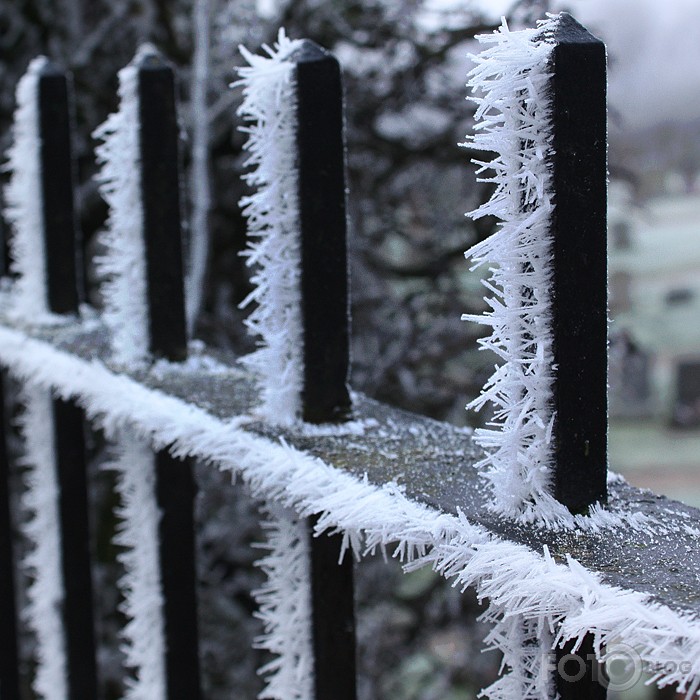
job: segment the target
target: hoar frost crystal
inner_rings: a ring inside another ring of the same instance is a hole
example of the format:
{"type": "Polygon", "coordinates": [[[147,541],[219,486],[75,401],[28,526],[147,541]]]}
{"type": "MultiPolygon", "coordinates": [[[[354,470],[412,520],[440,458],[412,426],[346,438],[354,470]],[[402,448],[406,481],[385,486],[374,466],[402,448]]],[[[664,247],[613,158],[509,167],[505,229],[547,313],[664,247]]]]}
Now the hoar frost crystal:
{"type": "Polygon", "coordinates": [[[45,317],[48,312],[47,287],[45,271],[45,246],[43,236],[44,228],[41,181],[42,172],[40,152],[41,142],[39,123],[39,79],[49,60],[42,56],[34,59],[19,82],[16,91],[17,106],[12,130],[13,142],[7,153],[7,167],[11,174],[10,180],[4,191],[7,204],[4,213],[13,232],[9,240],[12,257],[11,269],[18,276],[14,285],[12,302],[13,310],[18,316],[34,317],[38,316],[45,317]]]}
{"type": "Polygon", "coordinates": [[[300,232],[296,162],[296,115],[295,64],[288,58],[303,42],[290,40],[281,29],[274,48],[264,47],[269,56],[256,56],[240,48],[249,65],[239,69],[244,98],[238,113],[253,124],[245,129],[249,136],[245,148],[249,154],[246,164],[254,168],[244,179],[257,190],[240,201],[248,222],[249,245],[246,254],[249,265],[255,268],[251,280],[255,289],[243,303],[244,307],[254,301],[257,305],[246,321],[250,334],[260,338],[258,350],[243,359],[256,376],[262,397],[261,413],[273,423],[290,424],[299,416],[303,368],[300,275],[300,232]]]}
{"type": "Polygon", "coordinates": [[[552,258],[550,224],[553,208],[548,157],[552,144],[548,87],[553,46],[549,39],[558,21],[552,16],[534,29],[510,31],[505,21],[497,32],[477,38],[490,47],[475,57],[469,85],[477,95],[471,98],[477,103],[475,134],[466,145],[477,150],[496,152],[496,158],[487,162],[476,161],[479,174],[490,169],[494,175],[479,180],[497,185],[491,200],[469,214],[473,218],[491,215],[500,219],[500,230],[465,253],[474,262],[473,269],[490,262],[490,279],[483,283],[493,296],[486,299],[489,309],[483,315],[466,315],[462,318],[492,327],[491,334],[478,342],[502,359],[480,395],[466,407],[478,410],[490,401],[494,410],[487,428],[476,430],[475,439],[488,453],[479,466],[485,466],[494,491],[493,510],[506,516],[549,523],[569,517],[569,512],[551,495],[554,412],[552,402],[553,366],[550,293],[552,258]]]}

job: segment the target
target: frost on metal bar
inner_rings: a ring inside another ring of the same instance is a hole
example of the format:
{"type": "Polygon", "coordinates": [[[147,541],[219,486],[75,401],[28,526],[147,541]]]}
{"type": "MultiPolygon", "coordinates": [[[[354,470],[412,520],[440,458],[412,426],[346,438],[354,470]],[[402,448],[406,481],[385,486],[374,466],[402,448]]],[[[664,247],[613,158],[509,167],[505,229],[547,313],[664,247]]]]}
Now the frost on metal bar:
{"type": "MultiPolygon", "coordinates": [[[[292,426],[302,421],[315,424],[343,422],[348,416],[350,399],[346,383],[348,367],[348,330],[344,155],[341,76],[338,61],[311,41],[291,41],[280,31],[277,44],[262,57],[243,52],[250,65],[240,70],[244,98],[240,112],[249,122],[248,165],[255,167],[245,179],[258,190],[241,202],[249,223],[248,261],[255,269],[252,279],[255,289],[243,305],[253,302],[257,305],[246,322],[250,331],[259,337],[259,350],[242,360],[254,373],[262,400],[259,412],[269,424],[292,426]]],[[[340,538],[311,538],[298,565],[304,569],[304,590],[298,593],[310,599],[303,619],[286,605],[267,606],[267,625],[287,629],[293,624],[309,628],[313,653],[306,659],[282,646],[266,691],[273,698],[295,697],[297,683],[287,692],[277,678],[308,678],[309,692],[320,697],[355,698],[355,647],[353,610],[352,561],[339,564],[340,538]]],[[[311,520],[296,528],[314,529],[311,520]]]]}
{"type": "MultiPolygon", "coordinates": [[[[183,287],[178,160],[178,129],[173,68],[150,46],[144,46],[120,75],[120,108],[96,133],[105,140],[98,153],[104,166],[100,174],[103,192],[110,205],[109,227],[102,240],[106,250],[99,262],[104,277],[105,322],[111,332],[108,341],[113,361],[123,366],[146,368],[153,360],[173,362],[186,360],[187,346],[183,287]]],[[[122,477],[120,488],[124,496],[122,544],[128,548],[123,558],[129,567],[123,581],[129,622],[125,634],[130,665],[138,670],[128,697],[160,697],[193,699],[200,697],[199,658],[195,580],[193,504],[195,488],[190,461],[176,459],[165,449],[149,455],[146,443],[134,457],[139,467],[128,464],[128,459],[116,459],[115,467],[122,477]],[[156,558],[147,567],[145,551],[156,558]],[[148,628],[150,644],[144,643],[143,632],[148,628]],[[146,522],[148,532],[135,532],[146,522]],[[130,470],[139,469],[138,480],[130,470]]],[[[119,427],[121,441],[139,442],[139,433],[129,421],[119,427]]]]}
{"type": "Polygon", "coordinates": [[[126,571],[119,583],[124,598],[121,608],[129,620],[121,632],[127,666],[134,670],[135,676],[128,684],[125,698],[131,699],[152,698],[156,700],[165,700],[164,635],[162,610],[163,606],[158,558],[158,527],[159,515],[153,504],[155,481],[154,456],[151,447],[129,428],[124,428],[116,434],[112,449],[115,456],[103,467],[117,474],[116,489],[122,502],[115,514],[121,521],[114,543],[124,549],[118,556],[126,571]]]}
{"type": "Polygon", "coordinates": [[[268,516],[262,522],[262,527],[267,536],[265,543],[258,545],[267,552],[257,563],[267,577],[266,582],[253,594],[260,608],[256,614],[262,620],[264,632],[256,641],[256,645],[274,655],[273,659],[259,669],[259,673],[266,678],[266,688],[259,697],[280,700],[305,700],[313,696],[314,665],[311,636],[311,604],[308,559],[309,555],[308,534],[306,523],[291,510],[270,502],[265,507],[268,516]]]}
{"type": "Polygon", "coordinates": [[[145,245],[143,237],[144,214],[141,196],[138,79],[138,66],[144,55],[153,53],[154,49],[147,45],[140,49],[133,61],[119,72],[119,108],[92,135],[103,142],[96,149],[98,162],[101,166],[97,179],[101,193],[110,208],[107,224],[99,239],[104,251],[96,260],[97,269],[103,280],[102,289],[104,296],[104,317],[113,334],[113,350],[115,358],[124,363],[142,362],[148,357],[148,320],[145,260],[145,245]]]}
{"type": "Polygon", "coordinates": [[[244,178],[256,191],[240,201],[248,222],[249,246],[246,254],[253,269],[253,291],[242,305],[256,304],[246,323],[251,334],[258,339],[259,349],[244,360],[257,375],[263,399],[260,413],[273,422],[287,425],[299,419],[312,423],[341,422],[349,415],[350,403],[346,382],[349,364],[349,326],[342,92],[340,69],[336,58],[310,40],[290,41],[281,30],[274,48],[264,47],[269,56],[255,56],[241,49],[250,66],[239,69],[244,98],[238,113],[252,124],[244,129],[249,135],[247,165],[253,168],[244,178]]]}
{"type": "Polygon", "coordinates": [[[487,310],[482,316],[466,315],[462,318],[489,326],[492,333],[479,342],[501,361],[478,398],[467,407],[478,410],[490,402],[494,414],[486,428],[477,431],[476,440],[487,451],[482,465],[493,488],[493,511],[519,520],[549,523],[571,520],[571,513],[583,513],[606,497],[606,419],[605,136],[605,48],[564,12],[539,23],[538,28],[512,32],[505,24],[495,33],[478,37],[488,48],[476,56],[469,82],[477,104],[475,134],[466,145],[496,154],[491,161],[476,161],[483,180],[497,185],[491,200],[469,215],[475,218],[491,214],[500,220],[499,231],[466,252],[476,267],[489,263],[487,310]],[[572,72],[573,63],[582,67],[572,72]]]}
{"type": "Polygon", "coordinates": [[[251,124],[245,128],[248,138],[245,148],[248,153],[246,164],[253,168],[243,179],[257,191],[241,200],[243,212],[248,220],[249,245],[246,252],[248,264],[255,269],[251,279],[254,289],[242,305],[257,304],[245,322],[250,333],[259,339],[259,348],[244,360],[257,377],[261,392],[261,413],[269,420],[282,424],[292,423],[300,414],[303,377],[303,341],[302,336],[300,276],[299,207],[297,198],[298,184],[296,165],[296,117],[295,64],[287,59],[302,43],[288,39],[282,29],[273,48],[265,47],[269,56],[256,56],[241,48],[249,66],[238,69],[244,98],[238,113],[251,124]]]}
{"type": "Polygon", "coordinates": [[[39,130],[39,81],[41,73],[49,61],[44,57],[37,57],[31,62],[27,71],[18,84],[16,92],[17,108],[15,113],[12,133],[13,141],[7,155],[11,178],[5,189],[6,208],[4,212],[12,231],[9,243],[12,260],[10,269],[18,275],[11,305],[19,316],[34,317],[48,313],[46,274],[45,270],[44,213],[42,191],[41,146],[39,130]]]}
{"type": "Polygon", "coordinates": [[[29,543],[30,550],[22,563],[31,577],[24,616],[36,640],[36,657],[38,662],[33,688],[39,698],[68,698],[66,644],[62,612],[64,592],[61,558],[61,539],[58,506],[59,495],[51,394],[46,388],[35,385],[26,385],[23,391],[24,409],[20,426],[25,445],[24,465],[26,469],[25,481],[27,489],[22,498],[22,507],[30,516],[21,529],[29,543]]]}
{"type": "Polygon", "coordinates": [[[477,267],[487,262],[494,264],[487,287],[494,295],[486,300],[490,308],[484,315],[462,318],[491,326],[492,334],[479,342],[502,360],[479,397],[467,406],[479,410],[489,401],[494,407],[494,416],[487,428],[477,431],[477,440],[488,452],[482,463],[494,490],[493,508],[498,512],[527,519],[554,519],[565,510],[552,496],[552,431],[555,418],[552,405],[553,368],[550,288],[552,255],[549,223],[552,209],[550,176],[545,157],[552,145],[547,90],[552,44],[537,39],[537,30],[510,31],[505,22],[499,31],[479,37],[481,42],[493,45],[473,58],[477,64],[470,74],[470,85],[477,94],[476,133],[468,145],[498,154],[491,162],[478,162],[481,172],[492,170],[495,174],[482,180],[496,183],[496,190],[490,201],[471,214],[474,218],[494,214],[502,223],[498,232],[466,252],[477,267]]]}

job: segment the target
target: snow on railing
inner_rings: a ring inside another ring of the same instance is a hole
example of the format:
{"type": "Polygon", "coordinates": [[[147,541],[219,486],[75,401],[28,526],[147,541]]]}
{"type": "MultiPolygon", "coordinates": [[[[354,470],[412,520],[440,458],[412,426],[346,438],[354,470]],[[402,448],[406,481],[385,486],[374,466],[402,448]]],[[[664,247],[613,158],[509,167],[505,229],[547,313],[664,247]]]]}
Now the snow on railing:
{"type": "MultiPolygon", "coordinates": [[[[62,194],[23,178],[23,159],[13,158],[13,179],[43,194],[40,236],[31,253],[47,250],[39,268],[16,260],[20,279],[0,294],[0,363],[41,402],[30,403],[23,420],[30,491],[24,499],[36,516],[27,529],[36,547],[28,562],[37,573],[29,598],[47,633],[32,623],[39,639],[35,693],[51,700],[98,696],[91,599],[83,420],[91,421],[116,443],[110,467],[118,472],[127,628],[123,633],[132,681],[126,696],[194,700],[201,697],[194,567],[192,458],[238,477],[269,515],[261,567],[269,578],[256,594],[264,630],[258,644],[272,652],[262,698],[355,700],[355,658],[351,557],[391,548],[408,571],[426,565],[488,601],[489,643],[503,651],[505,675],[485,692],[491,699],[546,698],[603,692],[596,664],[623,642],[641,665],[656,669],[655,682],[692,694],[700,687],[700,636],[696,540],[700,525],[699,511],[640,492],[613,478],[606,488],[604,390],[605,286],[599,257],[586,249],[604,229],[604,49],[566,14],[522,34],[503,29],[486,40],[496,44],[473,74],[486,93],[480,108],[488,126],[475,145],[496,148],[496,197],[486,208],[504,218],[498,237],[476,248],[477,257],[500,256],[489,323],[495,329],[489,343],[506,362],[486,394],[498,404],[495,433],[481,433],[497,501],[475,466],[481,457],[470,432],[399,412],[355,394],[351,405],[346,383],[348,338],[341,86],[336,59],[310,42],[291,42],[282,33],[267,58],[251,57],[241,75],[250,127],[251,184],[261,188],[245,201],[254,237],[250,260],[258,265],[260,312],[249,325],[263,337],[260,353],[277,346],[295,379],[290,393],[254,359],[223,366],[187,357],[180,240],[177,134],[172,70],[152,51],[142,52],[122,75],[131,86],[121,89],[137,128],[121,111],[102,130],[110,145],[102,147],[103,180],[111,206],[110,275],[129,274],[115,232],[126,220],[138,223],[124,256],[133,262],[135,245],[141,252],[137,346],[131,347],[114,325],[126,307],[109,298],[107,315],[79,311],[80,286],[75,261],[70,156],[48,162],[50,137],[36,160],[25,160],[36,177],[62,171],[62,194]],[[46,267],[46,303],[40,318],[16,311],[24,275],[46,267]],[[280,318],[294,319],[297,347],[279,345],[280,318]],[[68,290],[60,296],[57,268],[70,271],[68,290]],[[564,676],[562,662],[578,659],[580,674],[564,676]],[[132,167],[128,195],[115,191],[132,167]],[[519,486],[514,501],[502,492],[506,482],[519,486]],[[60,543],[39,533],[50,528],[60,535],[60,543]],[[274,292],[278,273],[287,287],[274,292]],[[48,207],[63,211],[49,222],[48,207]],[[272,253],[285,253],[283,270],[272,253]]],[[[19,697],[15,630],[3,624],[2,699],[19,697]]],[[[12,558],[7,537],[0,546],[2,591],[11,590],[12,558]]],[[[15,231],[26,230],[19,199],[12,200],[15,231]]],[[[105,292],[123,296],[123,279],[112,278],[105,292]]],[[[7,523],[7,488],[0,489],[2,524],[7,523]]],[[[68,106],[63,100],[63,138],[67,144],[68,106]]],[[[30,254],[19,244],[15,256],[30,254]]]]}

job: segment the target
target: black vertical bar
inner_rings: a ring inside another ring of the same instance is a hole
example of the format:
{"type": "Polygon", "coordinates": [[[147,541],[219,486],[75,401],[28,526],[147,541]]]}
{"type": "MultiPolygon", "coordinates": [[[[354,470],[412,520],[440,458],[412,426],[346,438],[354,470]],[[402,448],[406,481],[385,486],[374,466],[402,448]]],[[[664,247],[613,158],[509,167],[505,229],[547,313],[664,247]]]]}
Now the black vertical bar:
{"type": "Polygon", "coordinates": [[[140,64],[138,88],[139,93],[141,188],[143,205],[150,332],[150,350],[153,355],[174,361],[185,360],[187,353],[187,342],[185,321],[178,160],[178,133],[173,70],[156,54],[147,54],[140,64]]]}
{"type": "MultiPolygon", "coordinates": [[[[9,259],[10,259],[8,246],[9,234],[7,227],[7,225],[1,217],[0,219],[0,276],[4,277],[10,275],[9,264],[9,259]]],[[[0,194],[0,210],[4,210],[4,203],[2,200],[2,196],[0,194]]]]}
{"type": "Polygon", "coordinates": [[[0,371],[0,699],[5,700],[19,700],[19,659],[18,655],[16,595],[14,578],[15,564],[13,548],[13,531],[10,506],[10,463],[7,450],[6,437],[4,374],[0,371]]]}
{"type": "MultiPolygon", "coordinates": [[[[83,411],[75,405],[58,400],[52,402],[58,490],[58,509],[61,532],[61,562],[64,590],[62,614],[66,644],[68,685],[70,697],[97,697],[97,680],[88,506],[88,498],[83,411]]],[[[48,308],[55,313],[77,313],[81,294],[79,230],[76,221],[74,205],[74,165],[71,146],[71,109],[68,79],[61,69],[49,62],[41,69],[38,84],[41,173],[48,308]]]]}
{"type": "Polygon", "coordinates": [[[45,241],[48,306],[50,311],[57,313],[76,313],[82,296],[82,282],[79,234],[74,207],[74,165],[71,146],[71,112],[68,80],[64,72],[53,63],[47,62],[41,70],[38,81],[41,179],[45,241]]]}
{"type": "Polygon", "coordinates": [[[163,592],[163,610],[166,650],[166,676],[167,696],[169,700],[197,700],[201,697],[200,682],[195,559],[195,535],[193,512],[196,489],[190,460],[176,460],[168,452],[159,452],[155,455],[156,475],[156,500],[160,510],[159,533],[159,548],[161,580],[163,592]]]}
{"type": "Polygon", "coordinates": [[[578,649],[574,652],[575,640],[566,642],[563,648],[557,650],[555,655],[556,661],[555,684],[560,700],[605,700],[607,696],[607,678],[602,664],[596,660],[592,635],[588,634],[584,639],[578,649]]]}
{"type": "Polygon", "coordinates": [[[53,406],[57,477],[59,488],[59,499],[58,508],[61,527],[61,557],[64,588],[63,615],[66,644],[69,694],[71,698],[88,698],[97,697],[97,677],[93,609],[93,590],[91,572],[86,454],[85,450],[84,419],[83,410],[71,403],[54,399],[53,406]]]}
{"type": "MultiPolygon", "coordinates": [[[[178,129],[173,70],[158,54],[147,54],[141,60],[138,71],[142,203],[143,202],[149,318],[149,345],[152,355],[174,361],[186,360],[187,351],[179,190],[178,129]]],[[[166,655],[165,661],[167,696],[169,700],[197,700],[201,697],[197,610],[194,507],[196,489],[190,460],[176,460],[165,450],[155,455],[156,475],[155,495],[161,515],[159,523],[159,554],[162,589],[166,655]]]]}
{"type": "Polygon", "coordinates": [[[354,607],[353,561],[349,551],[339,564],[342,538],[340,534],[313,536],[314,517],[309,522],[312,610],[312,638],[315,666],[314,682],[315,700],[356,700],[355,628],[354,607]]]}
{"type": "Polygon", "coordinates": [[[606,51],[604,45],[566,13],[561,13],[555,28],[551,85],[552,97],[553,153],[551,158],[554,199],[553,230],[553,348],[556,371],[554,386],[556,468],[554,482],[554,496],[574,513],[586,512],[589,506],[606,500],[607,440],[607,269],[606,246],[607,151],[606,140],[606,51]]]}
{"type": "Polygon", "coordinates": [[[301,234],[301,291],[304,346],[303,417],[308,423],[341,422],[351,410],[347,381],[349,362],[349,327],[345,189],[345,176],[342,85],[339,64],[333,56],[311,41],[305,41],[293,56],[296,66],[297,90],[297,134],[300,220],[301,234]]]}
{"type": "MultiPolygon", "coordinates": [[[[297,113],[297,140],[301,259],[301,304],[304,350],[304,371],[302,395],[303,419],[310,423],[341,422],[348,418],[351,408],[347,382],[349,363],[349,326],[344,128],[342,83],[339,64],[333,56],[311,41],[305,41],[292,57],[296,64],[297,113]]],[[[347,555],[339,565],[342,539],[340,535],[313,537],[314,519],[309,519],[309,528],[315,692],[315,700],[354,700],[356,696],[356,654],[352,557],[347,555]]]]}

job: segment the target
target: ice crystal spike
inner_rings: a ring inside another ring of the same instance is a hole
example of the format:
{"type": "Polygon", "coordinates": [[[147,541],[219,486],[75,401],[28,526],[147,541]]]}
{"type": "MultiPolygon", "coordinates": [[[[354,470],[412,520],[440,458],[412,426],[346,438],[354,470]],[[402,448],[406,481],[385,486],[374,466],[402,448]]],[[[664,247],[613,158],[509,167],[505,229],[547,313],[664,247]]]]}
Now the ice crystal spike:
{"type": "Polygon", "coordinates": [[[501,220],[498,232],[465,253],[478,266],[489,262],[491,274],[488,285],[495,292],[484,315],[463,317],[491,327],[491,335],[480,341],[482,347],[493,351],[502,360],[478,397],[468,407],[478,410],[489,402],[495,411],[486,428],[476,431],[476,440],[487,452],[481,464],[493,488],[492,508],[503,515],[528,519],[554,519],[565,510],[552,496],[552,431],[555,418],[552,401],[553,365],[551,315],[552,246],[550,224],[553,207],[550,169],[546,156],[552,149],[549,82],[552,44],[542,38],[554,31],[558,21],[552,18],[534,29],[511,32],[505,23],[495,34],[479,36],[480,42],[493,45],[476,57],[469,83],[475,94],[479,127],[469,143],[478,149],[497,153],[491,161],[481,166],[494,172],[487,180],[497,184],[491,200],[469,215],[475,218],[490,214],[501,220]]]}

